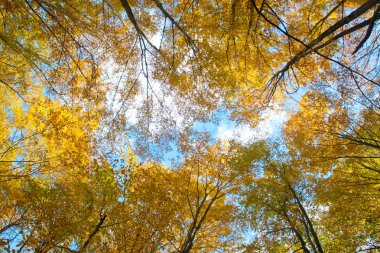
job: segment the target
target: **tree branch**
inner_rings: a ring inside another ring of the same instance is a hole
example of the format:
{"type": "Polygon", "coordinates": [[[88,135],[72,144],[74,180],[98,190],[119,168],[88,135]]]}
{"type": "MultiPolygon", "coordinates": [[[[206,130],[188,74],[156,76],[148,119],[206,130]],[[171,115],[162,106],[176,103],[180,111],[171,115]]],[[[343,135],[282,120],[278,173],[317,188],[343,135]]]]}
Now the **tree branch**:
{"type": "Polygon", "coordinates": [[[91,240],[98,232],[102,226],[102,225],[104,222],[106,218],[106,216],[105,214],[101,214],[100,217],[100,219],[97,225],[94,230],[89,236],[87,240],[85,242],[79,251],[80,252],[84,252],[87,247],[89,244],[91,240]]]}

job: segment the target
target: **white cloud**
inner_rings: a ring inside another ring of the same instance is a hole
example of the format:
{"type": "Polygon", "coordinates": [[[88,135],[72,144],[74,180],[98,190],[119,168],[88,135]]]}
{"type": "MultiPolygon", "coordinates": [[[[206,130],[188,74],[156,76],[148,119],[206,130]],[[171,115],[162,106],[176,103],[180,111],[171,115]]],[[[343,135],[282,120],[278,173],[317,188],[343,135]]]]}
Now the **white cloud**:
{"type": "Polygon", "coordinates": [[[217,129],[216,138],[223,140],[231,140],[233,139],[240,143],[245,145],[261,139],[264,139],[274,135],[281,128],[284,121],[288,118],[288,114],[284,111],[269,110],[263,116],[264,120],[262,121],[254,128],[249,125],[245,123],[235,124],[226,124],[226,123],[219,125],[217,129]]]}

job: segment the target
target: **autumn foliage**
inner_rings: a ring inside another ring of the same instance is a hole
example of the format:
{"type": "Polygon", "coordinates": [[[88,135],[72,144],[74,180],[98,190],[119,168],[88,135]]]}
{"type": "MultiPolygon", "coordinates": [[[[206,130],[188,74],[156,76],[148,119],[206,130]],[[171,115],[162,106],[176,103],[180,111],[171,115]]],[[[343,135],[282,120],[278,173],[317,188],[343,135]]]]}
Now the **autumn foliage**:
{"type": "Polygon", "coordinates": [[[252,252],[380,252],[380,32],[379,28],[380,4],[378,0],[291,0],[287,1],[259,0],[184,1],[180,0],[0,0],[0,252],[252,252]],[[280,111],[285,116],[272,134],[251,140],[246,136],[221,139],[212,128],[230,122],[256,130],[280,111]]]}

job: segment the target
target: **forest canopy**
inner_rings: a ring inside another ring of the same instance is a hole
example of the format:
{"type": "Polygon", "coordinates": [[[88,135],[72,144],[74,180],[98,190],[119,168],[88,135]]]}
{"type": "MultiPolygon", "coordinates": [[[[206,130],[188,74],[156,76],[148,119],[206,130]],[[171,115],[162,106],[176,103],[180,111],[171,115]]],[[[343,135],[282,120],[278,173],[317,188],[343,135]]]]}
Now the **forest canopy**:
{"type": "Polygon", "coordinates": [[[0,0],[0,251],[9,252],[264,252],[302,252],[307,253],[342,252],[380,252],[380,120],[380,2],[376,0],[227,0],[85,0],[0,0]]]}

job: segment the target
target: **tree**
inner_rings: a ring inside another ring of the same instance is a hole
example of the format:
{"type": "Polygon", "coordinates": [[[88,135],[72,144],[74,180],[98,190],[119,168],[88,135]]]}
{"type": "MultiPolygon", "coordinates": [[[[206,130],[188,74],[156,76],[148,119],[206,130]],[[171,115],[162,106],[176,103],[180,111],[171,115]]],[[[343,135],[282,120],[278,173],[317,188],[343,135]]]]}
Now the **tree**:
{"type": "Polygon", "coordinates": [[[135,165],[129,169],[128,178],[126,182],[122,205],[129,210],[129,215],[123,217],[124,221],[116,221],[113,230],[115,234],[109,239],[119,251],[130,252],[148,252],[152,251],[163,252],[198,252],[219,250],[230,251],[234,248],[233,240],[239,239],[232,236],[231,227],[236,218],[234,214],[235,207],[227,202],[226,195],[231,189],[229,183],[220,175],[213,173],[224,169],[222,164],[210,161],[210,157],[216,160],[219,155],[216,151],[214,146],[196,156],[189,156],[183,164],[176,170],[153,164],[135,165]]]}
{"type": "Polygon", "coordinates": [[[247,247],[246,252],[253,252],[260,251],[267,252],[291,251],[314,252],[324,252],[325,242],[322,235],[326,232],[321,225],[321,221],[318,217],[321,213],[321,205],[317,202],[315,193],[318,186],[318,179],[315,173],[307,172],[302,168],[302,163],[276,150],[275,144],[267,147],[271,149],[270,159],[264,159],[258,164],[262,165],[254,168],[254,174],[249,176],[243,196],[244,196],[243,202],[246,207],[247,216],[250,217],[253,230],[254,238],[247,247]],[[278,154],[281,158],[275,158],[278,154]]]}
{"type": "Polygon", "coordinates": [[[330,98],[324,94],[315,92],[306,94],[301,101],[301,108],[287,123],[285,130],[287,145],[293,155],[302,158],[310,169],[316,168],[318,172],[324,174],[324,179],[320,181],[320,187],[316,190],[318,199],[322,205],[328,207],[325,216],[330,237],[339,242],[329,245],[330,251],[339,250],[347,251],[364,250],[376,250],[379,245],[378,230],[374,224],[378,223],[378,218],[373,211],[379,207],[379,201],[376,192],[379,186],[378,155],[378,114],[376,109],[356,106],[355,108],[347,107],[343,101],[330,98]],[[304,132],[305,127],[309,130],[304,132]]]}

